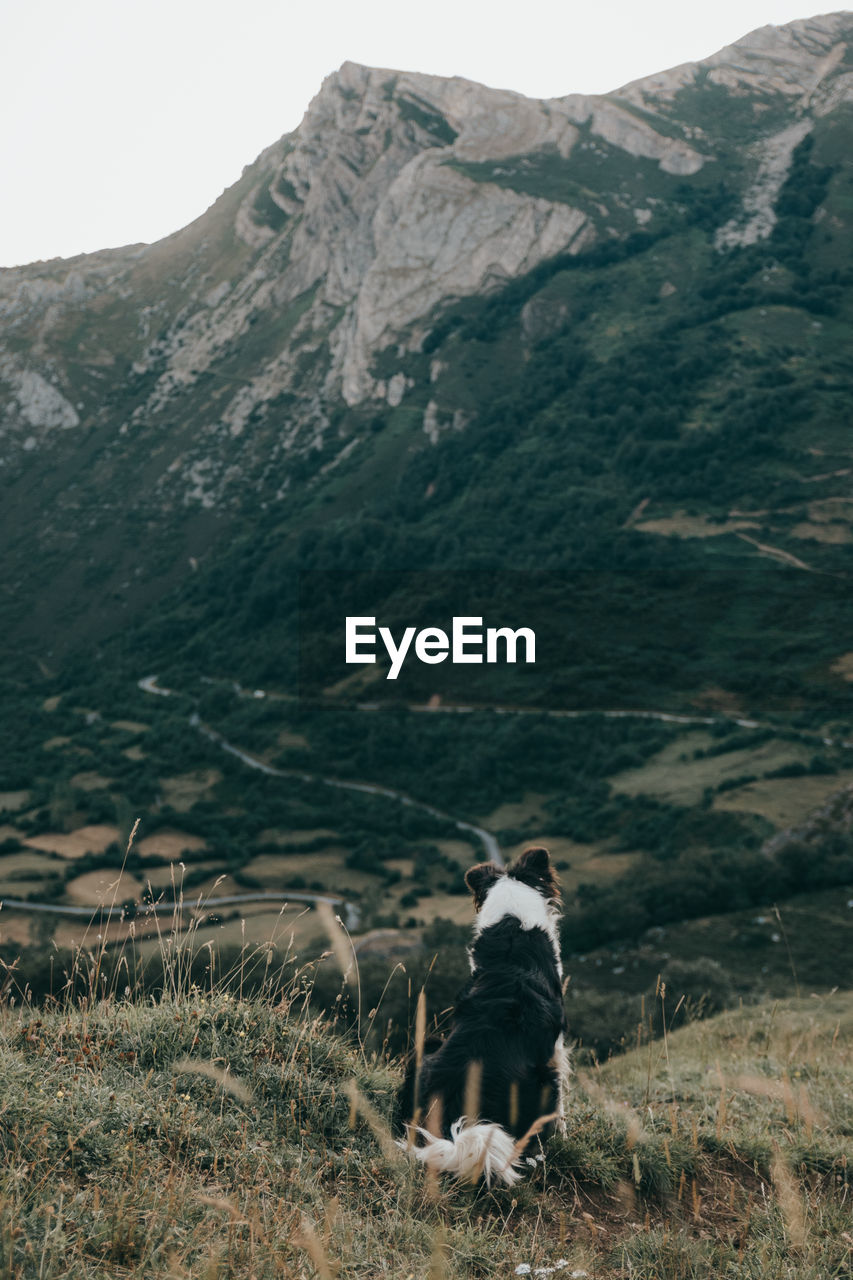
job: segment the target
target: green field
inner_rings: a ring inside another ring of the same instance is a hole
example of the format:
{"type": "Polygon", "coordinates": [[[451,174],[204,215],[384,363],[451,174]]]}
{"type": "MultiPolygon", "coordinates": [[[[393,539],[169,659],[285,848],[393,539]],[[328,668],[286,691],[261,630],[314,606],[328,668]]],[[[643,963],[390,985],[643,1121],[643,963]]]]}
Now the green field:
{"type": "MultiPolygon", "coordinates": [[[[329,894],[346,900],[357,914],[356,935],[365,938],[364,998],[377,999],[387,979],[382,956],[406,955],[409,974],[424,971],[437,953],[435,995],[443,1007],[452,1002],[472,908],[462,880],[465,868],[485,855],[480,840],[453,820],[478,824],[496,836],[508,860],[532,843],[549,846],[564,887],[572,1028],[584,1054],[606,1055],[629,1043],[659,974],[681,983],[691,1007],[705,1010],[843,984],[838,958],[849,952],[853,915],[842,906],[853,891],[853,867],[842,817],[807,855],[766,855],[764,845],[845,791],[853,774],[853,749],[779,718],[746,729],[718,710],[709,725],[642,718],[479,711],[455,714],[240,696],[232,690],[198,683],[166,700],[132,689],[107,700],[94,718],[92,701],[61,695],[32,710],[30,740],[19,743],[18,775],[30,778],[25,804],[5,807],[0,883],[5,896],[69,905],[184,898],[198,950],[211,943],[225,960],[243,945],[287,939],[308,959],[325,946],[311,906],[293,901],[283,916],[263,903],[217,907],[218,896],[256,892],[329,894]],[[188,723],[195,707],[226,739],[285,773],[268,777],[225,752],[188,723]],[[443,812],[442,819],[390,795],[372,795],[323,785],[322,780],[378,783],[443,812]],[[80,786],[80,758],[106,785],[80,786]],[[136,817],[141,823],[128,852],[125,844],[136,817]]],[[[61,950],[56,973],[69,965],[68,952],[99,932],[97,920],[36,916],[4,907],[0,925],[1,952],[38,989],[57,980],[46,964],[49,939],[61,950]]],[[[169,924],[142,915],[105,933],[117,957],[133,933],[145,957],[156,957],[159,937],[169,924]]],[[[386,996],[393,1044],[404,1042],[411,1007],[403,985],[395,978],[386,996]]],[[[316,998],[332,998],[321,982],[316,998]]]]}

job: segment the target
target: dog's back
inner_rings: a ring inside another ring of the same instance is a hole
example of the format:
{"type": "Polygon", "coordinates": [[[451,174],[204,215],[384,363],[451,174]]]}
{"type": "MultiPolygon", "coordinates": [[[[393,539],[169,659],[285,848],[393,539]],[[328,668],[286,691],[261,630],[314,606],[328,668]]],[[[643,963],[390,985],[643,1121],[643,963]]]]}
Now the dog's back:
{"type": "Polygon", "coordinates": [[[462,1170],[494,1175],[511,1184],[519,1177],[513,1166],[518,1154],[516,1145],[541,1119],[551,1117],[542,1127],[543,1136],[549,1132],[560,1109],[565,1057],[562,1047],[565,1028],[559,953],[556,941],[556,884],[546,850],[529,850],[506,875],[488,864],[472,869],[466,877],[479,909],[471,952],[472,977],[457,999],[450,1036],[439,1047],[426,1046],[420,1065],[411,1061],[400,1098],[403,1116],[426,1142],[413,1153],[427,1164],[464,1176],[462,1170]]]}

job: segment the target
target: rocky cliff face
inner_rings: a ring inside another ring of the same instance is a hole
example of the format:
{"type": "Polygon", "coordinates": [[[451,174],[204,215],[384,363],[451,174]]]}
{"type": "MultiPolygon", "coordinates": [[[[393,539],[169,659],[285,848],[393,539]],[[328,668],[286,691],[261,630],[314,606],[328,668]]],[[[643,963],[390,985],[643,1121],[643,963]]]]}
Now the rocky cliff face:
{"type": "MultiPolygon", "coordinates": [[[[418,430],[432,441],[470,421],[471,408],[454,403],[442,360],[433,359],[424,386],[418,385],[407,357],[421,350],[447,304],[493,290],[559,254],[573,255],[621,241],[640,229],[650,233],[724,182],[735,199],[712,229],[719,254],[771,234],[775,204],[796,147],[822,117],[844,110],[853,98],[852,16],[842,13],[757,31],[706,60],[645,78],[607,96],[534,100],[464,81],[346,64],[326,80],[298,129],[266,150],[202,218],[160,243],[0,271],[0,474],[10,486],[9,520],[18,520],[35,462],[49,458],[58,478],[49,518],[39,533],[43,548],[59,550],[82,537],[79,510],[136,509],[152,520],[170,509],[218,517],[237,504],[286,502],[303,460],[322,454],[323,474],[357,451],[372,413],[410,405],[418,430]]],[[[546,320],[532,307],[523,322],[531,335],[546,320]]]]}
{"type": "Polygon", "coordinates": [[[135,403],[118,429],[127,432],[165,415],[258,325],[280,330],[202,414],[205,432],[238,438],[251,418],[280,397],[296,393],[303,402],[285,434],[288,445],[307,444],[326,427],[325,403],[339,395],[349,405],[405,394],[398,380],[375,377],[373,358],[396,341],[417,346],[436,307],[527,271],[545,258],[619,234],[622,213],[643,226],[655,216],[655,195],[609,175],[634,159],[650,162],[661,174],[688,180],[718,166],[729,145],[721,103],[745,101],[755,123],[741,155],[745,179],[741,211],[718,230],[720,248],[766,236],[773,223],[772,206],[794,148],[818,117],[853,98],[853,74],[846,58],[851,16],[838,14],[758,31],[708,59],[640,80],[609,96],[533,100],[469,82],[346,64],[324,83],[298,130],[264,152],[230,191],[192,227],[159,245],[6,271],[0,275],[0,308],[4,329],[0,389],[4,394],[4,451],[45,445],[52,433],[100,417],[98,390],[117,371],[135,403]],[[549,195],[536,194],[524,170],[549,169],[549,195]],[[598,187],[576,179],[598,159],[598,187]],[[305,365],[310,354],[317,357],[306,398],[305,365]]]}

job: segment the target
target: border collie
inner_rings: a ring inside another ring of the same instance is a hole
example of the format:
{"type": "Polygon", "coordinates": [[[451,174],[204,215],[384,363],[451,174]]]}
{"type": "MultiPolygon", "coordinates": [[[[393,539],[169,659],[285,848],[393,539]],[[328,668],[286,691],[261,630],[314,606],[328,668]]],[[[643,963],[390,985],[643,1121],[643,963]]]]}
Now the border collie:
{"type": "Polygon", "coordinates": [[[409,1142],[400,1143],[429,1168],[467,1180],[501,1181],[511,1186],[522,1176],[517,1167],[527,1140],[539,1131],[545,1136],[562,1123],[564,1083],[568,1068],[564,1042],[566,1028],[558,934],[560,891],[547,849],[530,847],[505,871],[488,862],[472,867],[464,876],[477,912],[469,954],[472,976],[456,1001],[450,1034],[436,1049],[429,1043],[420,1062],[411,1060],[399,1098],[409,1142]]]}

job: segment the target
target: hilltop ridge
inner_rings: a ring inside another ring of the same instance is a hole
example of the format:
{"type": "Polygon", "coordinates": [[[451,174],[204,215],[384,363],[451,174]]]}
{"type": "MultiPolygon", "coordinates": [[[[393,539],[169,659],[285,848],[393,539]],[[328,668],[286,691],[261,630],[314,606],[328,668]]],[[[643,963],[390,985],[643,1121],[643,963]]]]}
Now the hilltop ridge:
{"type": "Polygon", "coordinates": [[[295,987],[276,1009],[266,999],[239,999],[222,989],[186,992],[154,1005],[125,1000],[96,1002],[85,1010],[4,1008],[0,1017],[4,1166],[0,1212],[0,1260],[11,1273],[43,1279],[145,1274],[150,1276],[212,1274],[222,1269],[263,1277],[335,1274],[400,1280],[427,1267],[446,1278],[526,1274],[541,1266],[572,1274],[669,1280],[736,1269],[742,1277],[841,1274],[849,1253],[850,997],[845,994],[734,1013],[672,1033],[667,1047],[652,1044],[575,1081],[570,1100],[568,1137],[549,1141],[544,1159],[513,1192],[431,1183],[389,1140],[398,1065],[366,1060],[357,1045],[310,1016],[295,987]]]}

